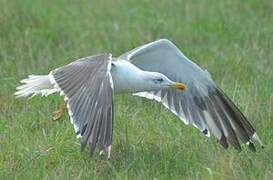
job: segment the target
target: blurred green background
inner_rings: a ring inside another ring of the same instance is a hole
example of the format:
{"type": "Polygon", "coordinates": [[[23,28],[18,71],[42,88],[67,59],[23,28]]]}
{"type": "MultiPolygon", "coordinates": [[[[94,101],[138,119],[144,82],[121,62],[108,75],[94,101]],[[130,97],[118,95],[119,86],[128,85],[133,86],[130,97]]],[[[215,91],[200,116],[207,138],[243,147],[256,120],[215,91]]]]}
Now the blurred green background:
{"type": "Polygon", "coordinates": [[[256,0],[242,1],[194,0],[190,1],[180,0],[163,0],[159,1],[139,0],[122,1],[118,0],[105,1],[85,0],[0,0],[0,179],[151,179],[273,179],[273,173],[273,68],[273,0],[256,0]],[[36,97],[29,100],[16,100],[13,94],[21,79],[30,74],[46,74],[51,70],[79,58],[103,52],[111,52],[115,57],[135,47],[160,38],[167,38],[174,42],[188,57],[209,71],[216,82],[235,102],[251,121],[265,144],[265,149],[258,148],[256,153],[252,153],[245,146],[240,153],[233,149],[224,150],[216,141],[216,139],[203,137],[194,127],[185,125],[177,118],[158,103],[129,95],[115,97],[115,108],[113,157],[111,162],[96,156],[90,159],[87,150],[80,154],[79,145],[67,115],[59,121],[53,123],[51,115],[62,103],[62,99],[57,94],[46,98],[36,97]]]}

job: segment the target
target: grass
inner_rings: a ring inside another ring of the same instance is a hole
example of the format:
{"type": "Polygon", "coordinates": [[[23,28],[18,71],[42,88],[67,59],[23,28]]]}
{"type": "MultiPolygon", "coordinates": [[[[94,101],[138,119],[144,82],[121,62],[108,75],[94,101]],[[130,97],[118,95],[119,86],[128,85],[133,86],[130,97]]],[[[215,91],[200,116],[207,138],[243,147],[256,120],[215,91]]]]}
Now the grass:
{"type": "Polygon", "coordinates": [[[273,10],[273,3],[269,0],[260,0],[238,1],[233,0],[221,1],[214,0],[172,1],[165,0],[151,2],[147,0],[111,1],[67,0],[49,1],[35,0],[0,0],[0,143],[0,179],[168,179],[273,179],[273,173],[273,82],[273,10]],[[185,54],[210,72],[215,81],[234,101],[252,122],[266,145],[265,149],[258,148],[256,153],[250,152],[245,146],[240,153],[231,148],[225,151],[213,138],[205,138],[193,127],[185,125],[158,103],[128,95],[115,97],[115,107],[113,159],[109,161],[96,157],[89,158],[87,151],[81,154],[79,150],[79,145],[67,115],[61,121],[53,122],[50,115],[63,102],[57,94],[47,98],[36,97],[29,100],[16,100],[13,94],[21,79],[30,74],[46,74],[52,69],[78,58],[102,52],[111,52],[115,57],[137,46],[160,38],[168,38],[177,44],[185,54]]]}

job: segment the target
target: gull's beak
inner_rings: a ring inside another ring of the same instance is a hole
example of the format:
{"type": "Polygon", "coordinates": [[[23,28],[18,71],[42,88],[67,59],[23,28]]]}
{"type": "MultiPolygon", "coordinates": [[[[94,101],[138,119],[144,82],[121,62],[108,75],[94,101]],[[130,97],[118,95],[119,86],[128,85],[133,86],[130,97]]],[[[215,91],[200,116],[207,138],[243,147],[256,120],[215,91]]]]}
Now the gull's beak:
{"type": "Polygon", "coordinates": [[[174,83],[174,87],[180,90],[184,91],[186,89],[186,85],[182,83],[176,82],[174,83]]]}

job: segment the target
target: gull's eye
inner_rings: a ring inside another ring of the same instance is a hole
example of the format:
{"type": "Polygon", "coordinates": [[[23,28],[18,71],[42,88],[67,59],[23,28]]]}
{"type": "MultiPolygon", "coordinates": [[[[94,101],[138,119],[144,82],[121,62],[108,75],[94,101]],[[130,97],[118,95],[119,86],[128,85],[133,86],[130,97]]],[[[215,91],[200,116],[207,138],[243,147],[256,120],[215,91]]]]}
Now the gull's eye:
{"type": "Polygon", "coordinates": [[[154,79],[155,84],[156,83],[160,83],[163,82],[163,78],[156,78],[158,79],[154,79]]]}
{"type": "Polygon", "coordinates": [[[163,80],[164,79],[160,78],[156,80],[158,80],[158,82],[163,82],[163,80]]]}

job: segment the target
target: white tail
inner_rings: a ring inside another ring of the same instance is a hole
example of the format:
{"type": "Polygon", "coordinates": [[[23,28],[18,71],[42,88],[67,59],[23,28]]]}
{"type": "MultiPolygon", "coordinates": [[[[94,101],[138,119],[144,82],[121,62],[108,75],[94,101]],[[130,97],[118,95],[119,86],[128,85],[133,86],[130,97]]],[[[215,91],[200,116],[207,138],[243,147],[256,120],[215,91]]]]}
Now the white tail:
{"type": "Polygon", "coordinates": [[[40,94],[43,96],[47,96],[58,91],[59,90],[53,87],[55,86],[51,83],[50,78],[49,76],[53,76],[50,74],[48,75],[29,75],[27,79],[25,79],[21,80],[22,85],[17,87],[16,89],[17,91],[15,94],[17,98],[22,97],[27,97],[31,95],[34,96],[40,94]]]}

